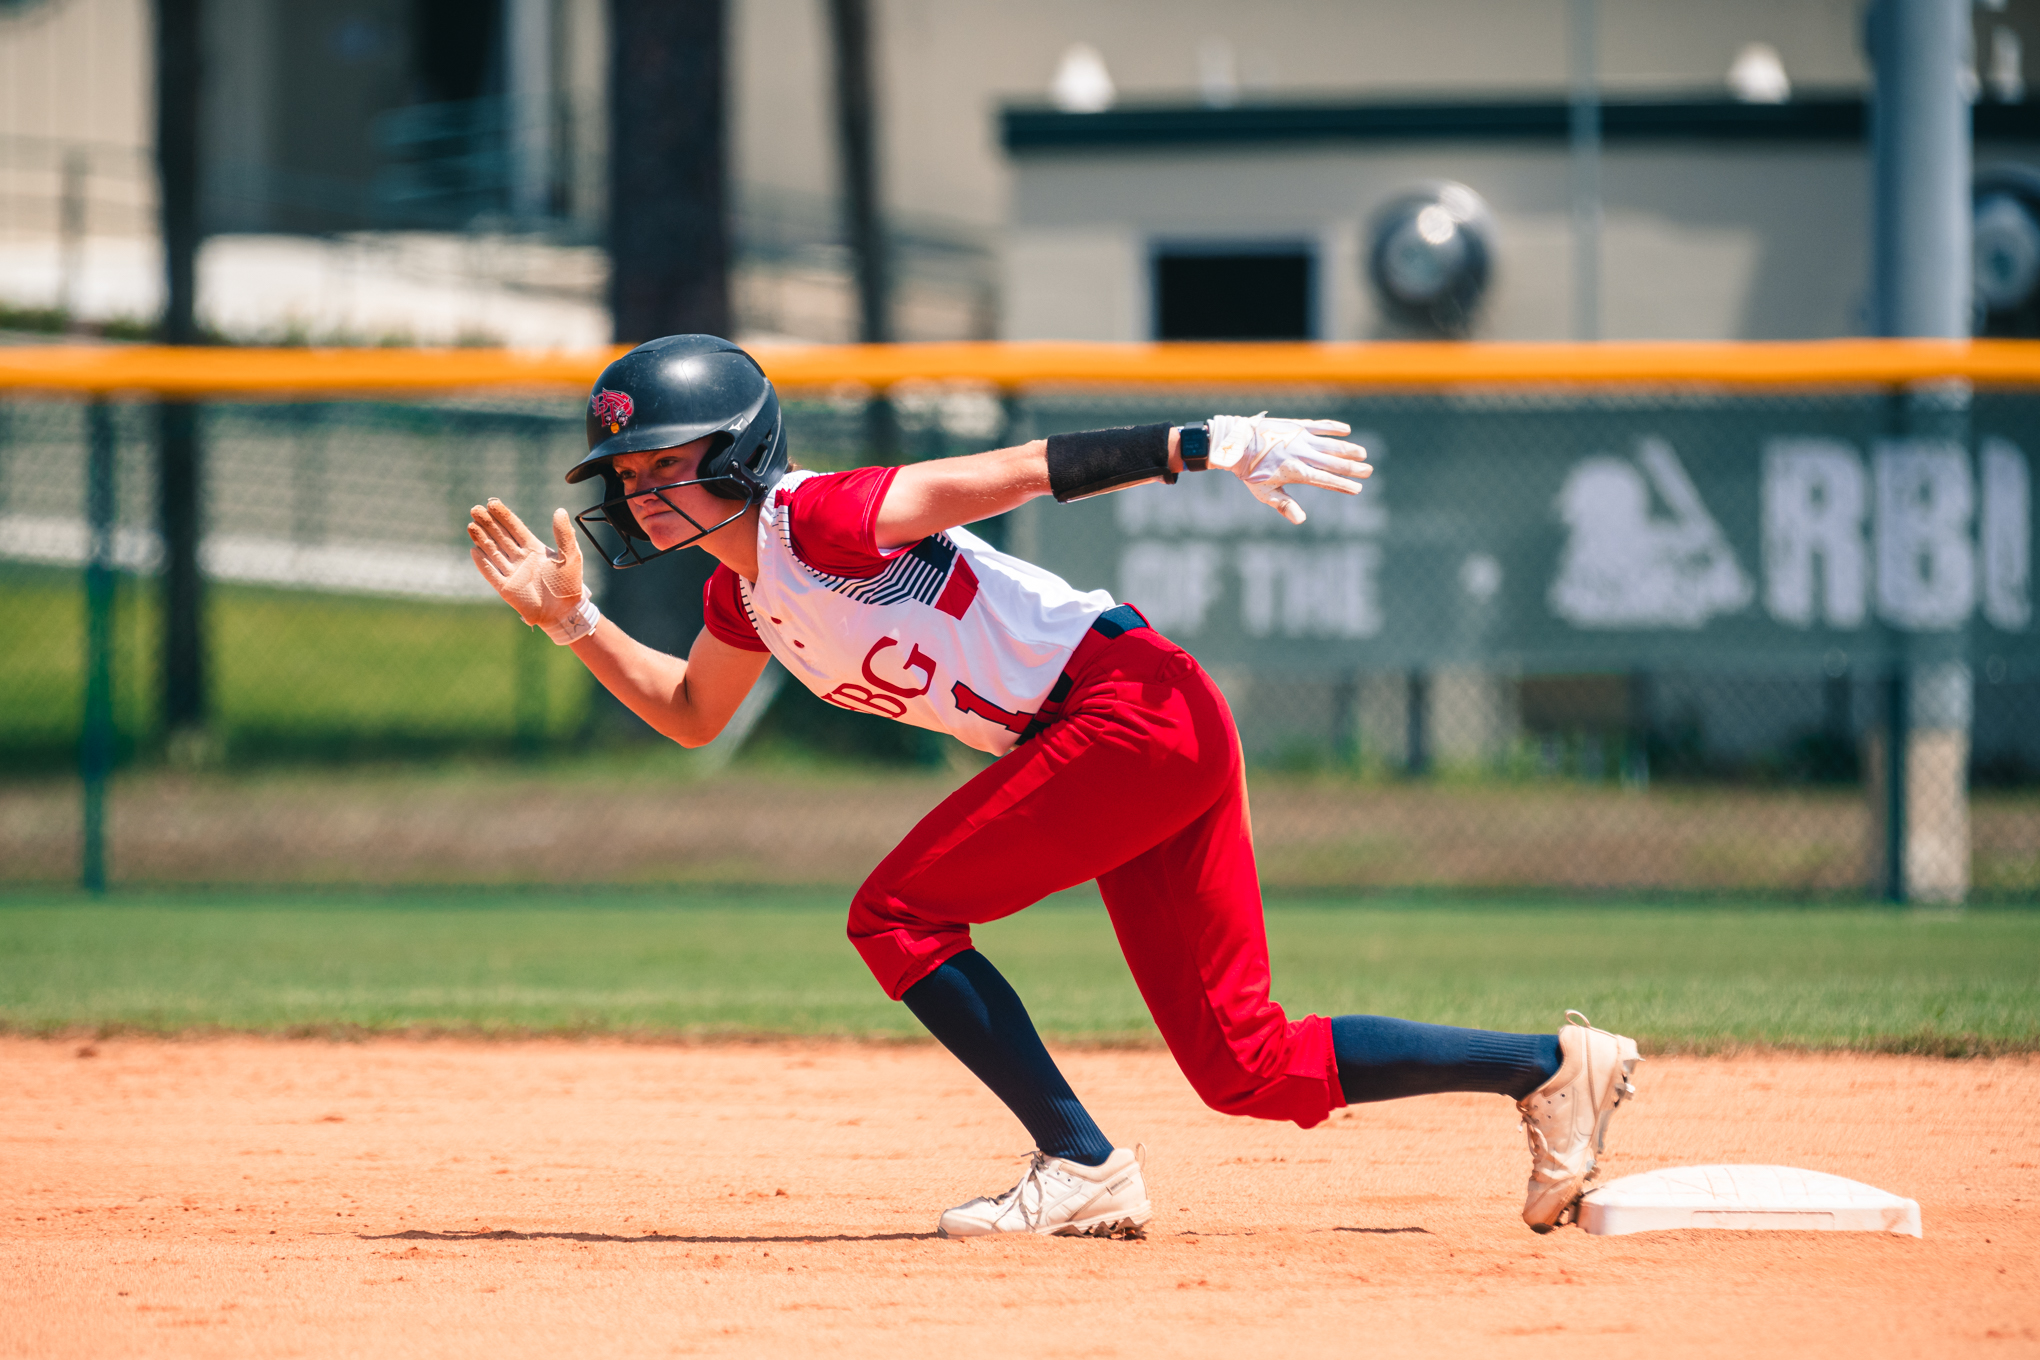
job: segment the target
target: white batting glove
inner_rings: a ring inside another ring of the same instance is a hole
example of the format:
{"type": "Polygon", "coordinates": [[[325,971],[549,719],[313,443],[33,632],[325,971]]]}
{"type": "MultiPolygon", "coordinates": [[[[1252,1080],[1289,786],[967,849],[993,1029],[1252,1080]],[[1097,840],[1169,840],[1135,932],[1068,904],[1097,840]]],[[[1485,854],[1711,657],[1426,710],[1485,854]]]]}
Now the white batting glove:
{"type": "Polygon", "coordinates": [[[1303,508],[1280,488],[1286,485],[1310,485],[1357,495],[1363,488],[1358,481],[1372,474],[1364,448],[1335,437],[1350,434],[1350,426],[1338,421],[1268,418],[1265,412],[1255,417],[1213,416],[1209,422],[1210,445],[1209,468],[1233,471],[1256,497],[1298,526],[1307,519],[1303,508]]]}
{"type": "Polygon", "coordinates": [[[551,639],[562,646],[593,633],[600,617],[583,584],[583,560],[567,510],[556,509],[551,525],[556,546],[548,547],[501,501],[492,497],[485,506],[473,506],[467,531],[472,543],[471,558],[483,577],[528,625],[543,628],[551,639]]]}

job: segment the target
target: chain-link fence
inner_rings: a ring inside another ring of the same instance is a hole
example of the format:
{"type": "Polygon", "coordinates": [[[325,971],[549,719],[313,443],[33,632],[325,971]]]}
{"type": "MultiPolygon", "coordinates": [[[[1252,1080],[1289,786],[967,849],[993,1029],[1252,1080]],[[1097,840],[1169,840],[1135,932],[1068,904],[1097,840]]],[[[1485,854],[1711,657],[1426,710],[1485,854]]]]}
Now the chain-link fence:
{"type": "MultiPolygon", "coordinates": [[[[1944,900],[2040,896],[2040,645],[2031,610],[2031,453],[2040,447],[2040,393],[1622,390],[1399,394],[1340,391],[1031,391],[935,385],[788,403],[795,459],[815,468],[944,456],[1065,429],[1268,409],[1347,420],[1379,469],[1358,500],[1306,494],[1311,520],[1295,530],[1219,474],[1063,507],[1039,501],[984,531],[1016,552],[1140,606],[1220,679],[1253,759],[1258,838],[1268,880],[1285,886],[1534,886],[1865,892],[1944,900]]],[[[577,403],[535,400],[210,402],[197,409],[204,598],[194,660],[173,645],[158,471],[169,409],[147,402],[0,401],[0,766],[0,845],[11,881],[87,876],[99,816],[114,879],[357,881],[844,876],[971,765],[953,742],[827,708],[790,684],[747,711],[731,739],[650,774],[617,754],[622,725],[571,656],[520,626],[471,571],[460,528],[468,505],[496,493],[530,516],[579,495],[558,483],[582,436],[577,403]],[[760,752],[820,749],[906,767],[887,779],[825,766],[765,779],[760,752]],[[840,856],[788,855],[769,829],[790,816],[840,856]],[[77,796],[81,751],[86,773],[116,768],[110,811],[77,796]],[[194,722],[166,722],[166,693],[198,694],[194,722]],[[546,837],[483,834],[519,816],[553,828],[546,837]]],[[[671,560],[597,583],[662,645],[683,646],[700,618],[694,564],[671,560]]]]}

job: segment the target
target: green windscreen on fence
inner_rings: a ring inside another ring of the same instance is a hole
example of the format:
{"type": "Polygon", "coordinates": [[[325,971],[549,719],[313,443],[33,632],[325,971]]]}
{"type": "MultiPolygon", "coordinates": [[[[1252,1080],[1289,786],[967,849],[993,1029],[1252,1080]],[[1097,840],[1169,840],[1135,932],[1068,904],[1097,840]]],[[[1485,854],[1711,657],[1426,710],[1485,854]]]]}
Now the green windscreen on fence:
{"type": "MultiPolygon", "coordinates": [[[[1264,877],[1317,889],[1409,884],[1699,887],[1798,892],[1876,890],[1895,854],[1927,896],[2029,897],[2040,891],[2040,636],[2032,616],[2032,462],[2040,453],[2040,395],[1986,391],[1904,399],[1872,390],[1751,394],[1673,390],[1397,394],[1263,391],[1040,392],[1004,400],[964,388],[892,403],[789,401],[794,458],[822,469],[959,454],[1057,430],[1261,411],[1347,420],[1378,468],[1361,498],[1305,493],[1310,522],[1293,528],[1218,473],[1063,507],[1040,501],[979,531],[1085,586],[1134,602],[1214,673],[1232,703],[1251,757],[1264,877]]],[[[897,748],[932,764],[854,778],[895,792],[846,798],[834,772],[793,773],[728,751],[647,786],[724,827],[719,841],[618,816],[599,780],[547,795],[604,746],[597,701],[577,661],[518,624],[472,572],[461,527],[469,504],[494,493],[532,517],[590,499],[559,480],[583,445],[578,402],[209,402],[200,409],[207,714],[201,749],[179,748],[163,730],[154,405],[108,404],[114,491],[103,543],[112,574],[112,707],[119,765],[109,822],[114,880],[465,881],[781,877],[853,880],[930,796],[898,790],[967,773],[969,761],[921,743],[897,748]],[[501,845],[418,790],[471,766],[520,797],[580,808],[550,851],[501,845]],[[722,853],[753,808],[798,811],[811,845],[843,847],[836,859],[722,853]]],[[[14,398],[0,405],[0,856],[6,881],[65,879],[76,870],[75,770],[84,715],[89,405],[14,398]]],[[[816,701],[785,687],[752,742],[800,743],[816,701]]],[[[676,618],[699,605],[671,584],[676,618]]]]}
{"type": "MultiPolygon", "coordinates": [[[[1884,396],[1698,397],[1628,395],[1594,398],[1304,398],[1310,413],[1348,421],[1377,468],[1363,496],[1302,490],[1310,518],[1299,530],[1268,511],[1230,476],[1190,476],[1038,515],[1042,558],[1073,579],[1112,584],[1211,665],[1316,672],[1473,665],[1527,672],[1622,671],[1638,667],[1809,674],[1840,661],[1865,675],[1895,659],[2029,670],[2040,658],[2031,602],[2031,447],[2040,451],[2040,397],[1982,396],[1962,412],[1928,411],[1918,432],[1896,430],[1884,396]]],[[[1044,429],[1079,427],[1109,419],[1182,418],[1199,407],[1174,400],[1131,411],[1123,404],[1048,404],[1030,413],[1044,429]]]]}

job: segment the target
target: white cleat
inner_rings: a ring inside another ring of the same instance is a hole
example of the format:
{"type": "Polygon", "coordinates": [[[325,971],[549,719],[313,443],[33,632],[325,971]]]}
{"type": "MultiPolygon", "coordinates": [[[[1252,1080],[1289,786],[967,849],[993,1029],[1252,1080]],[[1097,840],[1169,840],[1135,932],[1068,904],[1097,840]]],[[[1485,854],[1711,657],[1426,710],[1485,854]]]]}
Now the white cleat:
{"type": "Polygon", "coordinates": [[[1153,1211],[1143,1185],[1144,1145],[1131,1149],[1115,1149],[1106,1163],[1093,1167],[1035,1152],[1029,1154],[1029,1168],[1017,1186],[1000,1196],[976,1198],[942,1214],[937,1233],[948,1239],[1010,1233],[1107,1237],[1132,1240],[1143,1238],[1153,1211]]]}
{"type": "Polygon", "coordinates": [[[1639,1057],[1635,1040],[1591,1027],[1584,1014],[1567,1011],[1568,1024],[1559,1031],[1562,1066],[1548,1083],[1518,1103],[1533,1162],[1522,1218],[1535,1232],[1544,1233],[1577,1218],[1578,1206],[1587,1182],[1597,1173],[1597,1153],[1604,1151],[1607,1126],[1615,1108],[1636,1093],[1632,1078],[1639,1057]]]}

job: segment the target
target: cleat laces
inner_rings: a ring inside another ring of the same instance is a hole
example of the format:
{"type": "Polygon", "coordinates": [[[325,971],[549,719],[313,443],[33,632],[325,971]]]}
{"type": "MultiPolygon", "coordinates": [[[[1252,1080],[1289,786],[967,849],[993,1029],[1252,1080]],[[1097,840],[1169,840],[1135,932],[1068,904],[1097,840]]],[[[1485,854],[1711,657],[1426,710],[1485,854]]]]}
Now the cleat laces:
{"type": "Polygon", "coordinates": [[[1018,1209],[1023,1224],[1030,1230],[1038,1229],[1045,1215],[1047,1191],[1042,1177],[1050,1158],[1037,1148],[1018,1155],[1016,1160],[1027,1163],[1027,1169],[1018,1183],[1010,1189],[981,1196],[983,1200],[1002,1209],[1010,1203],[1018,1209]],[[1029,1210],[1028,1191],[1031,1185],[1033,1190],[1032,1211],[1029,1210]]]}

